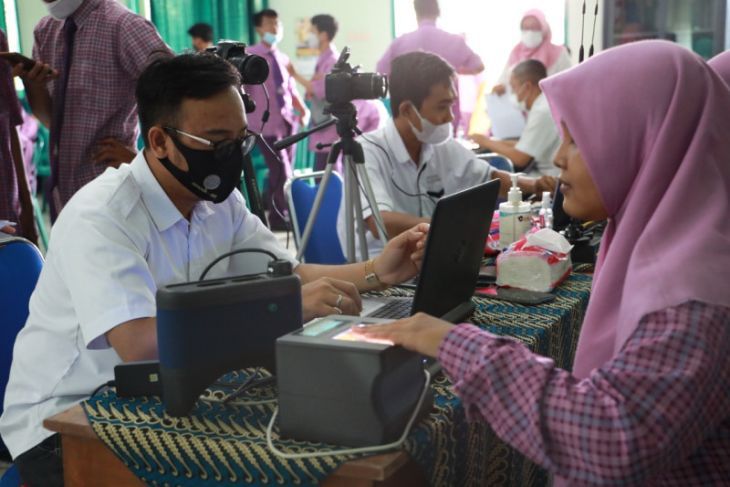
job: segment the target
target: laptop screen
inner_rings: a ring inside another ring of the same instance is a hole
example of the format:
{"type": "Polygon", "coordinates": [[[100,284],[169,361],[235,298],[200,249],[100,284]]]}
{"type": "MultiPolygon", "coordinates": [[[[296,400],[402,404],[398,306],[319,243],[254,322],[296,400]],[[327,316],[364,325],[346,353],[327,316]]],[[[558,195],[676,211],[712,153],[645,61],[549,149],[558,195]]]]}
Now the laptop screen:
{"type": "Polygon", "coordinates": [[[439,200],[433,215],[425,252],[421,273],[414,298],[412,313],[424,312],[434,316],[441,317],[458,306],[470,302],[474,292],[488,234],[500,187],[500,180],[492,180],[446,197],[439,200]]]}

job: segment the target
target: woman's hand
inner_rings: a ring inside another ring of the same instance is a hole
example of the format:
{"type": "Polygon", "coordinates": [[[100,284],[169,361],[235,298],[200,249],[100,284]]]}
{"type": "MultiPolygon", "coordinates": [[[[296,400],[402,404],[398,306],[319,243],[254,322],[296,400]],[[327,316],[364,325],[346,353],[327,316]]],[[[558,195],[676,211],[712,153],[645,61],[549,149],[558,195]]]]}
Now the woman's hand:
{"type": "Polygon", "coordinates": [[[437,357],[439,346],[454,325],[450,323],[423,313],[418,313],[413,316],[387,324],[379,325],[358,325],[353,327],[353,331],[365,337],[370,338],[390,340],[395,344],[416,352],[435,358],[437,357]]]}
{"type": "Polygon", "coordinates": [[[302,297],[303,319],[305,323],[316,317],[339,314],[358,316],[362,309],[362,301],[358,290],[354,283],[326,277],[322,277],[302,286],[302,297]]]}

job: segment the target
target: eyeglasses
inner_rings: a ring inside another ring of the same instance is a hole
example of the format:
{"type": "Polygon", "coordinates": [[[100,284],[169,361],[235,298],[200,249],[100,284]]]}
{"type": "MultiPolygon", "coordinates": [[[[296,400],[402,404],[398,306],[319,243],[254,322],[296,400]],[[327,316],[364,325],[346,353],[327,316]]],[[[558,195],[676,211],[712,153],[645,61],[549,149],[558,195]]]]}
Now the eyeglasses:
{"type": "Polygon", "coordinates": [[[180,130],[172,127],[166,126],[163,130],[177,134],[182,135],[207,146],[212,147],[215,159],[220,161],[229,158],[236,149],[240,149],[244,156],[250,153],[256,142],[256,135],[250,131],[242,137],[234,139],[227,139],[215,142],[206,139],[180,130]]]}

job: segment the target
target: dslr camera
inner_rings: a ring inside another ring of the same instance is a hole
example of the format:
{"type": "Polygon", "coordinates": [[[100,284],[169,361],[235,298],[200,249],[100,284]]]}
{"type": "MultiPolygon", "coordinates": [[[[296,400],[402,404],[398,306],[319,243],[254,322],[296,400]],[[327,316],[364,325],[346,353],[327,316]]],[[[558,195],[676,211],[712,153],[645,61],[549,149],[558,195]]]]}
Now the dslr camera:
{"type": "Polygon", "coordinates": [[[211,52],[232,64],[239,72],[242,78],[243,84],[255,85],[264,83],[268,77],[269,73],[269,66],[266,60],[260,56],[252,54],[247,54],[245,50],[247,44],[230,40],[220,40],[217,45],[206,49],[207,52],[211,52]]]}
{"type": "Polygon", "coordinates": [[[350,49],[345,46],[340,57],[330,73],[325,76],[325,94],[327,102],[334,104],[342,104],[351,102],[351,100],[384,98],[387,94],[388,88],[388,81],[386,76],[376,73],[358,73],[359,66],[352,67],[347,61],[350,55],[350,49]]]}

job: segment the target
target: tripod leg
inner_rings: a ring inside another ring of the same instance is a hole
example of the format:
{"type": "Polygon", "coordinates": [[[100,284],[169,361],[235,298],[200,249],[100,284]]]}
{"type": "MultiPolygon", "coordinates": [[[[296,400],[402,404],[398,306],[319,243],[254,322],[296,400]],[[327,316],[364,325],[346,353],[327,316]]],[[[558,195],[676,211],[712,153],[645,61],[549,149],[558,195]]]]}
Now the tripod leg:
{"type": "Polygon", "coordinates": [[[354,199],[359,196],[355,186],[356,181],[350,155],[343,155],[344,183],[345,224],[346,246],[346,255],[348,262],[353,263],[357,260],[354,237],[355,225],[355,221],[353,217],[354,208],[353,203],[354,199]]]}
{"type": "MultiPolygon", "coordinates": [[[[367,245],[366,234],[367,229],[364,222],[362,206],[359,189],[358,181],[357,166],[354,162],[351,156],[345,156],[348,172],[351,176],[351,195],[354,214],[354,219],[356,223],[355,229],[357,232],[361,260],[365,261],[369,259],[369,253],[367,245]]],[[[357,261],[357,256],[353,256],[354,258],[349,261],[353,263],[357,261]]],[[[354,240],[354,231],[352,234],[354,240]]]]}
{"type": "Polygon", "coordinates": [[[377,228],[383,244],[386,244],[389,240],[382,217],[379,210],[366,169],[364,164],[356,164],[358,177],[363,187],[367,201],[371,209],[372,215],[375,220],[377,228]]]}
{"type": "Polygon", "coordinates": [[[314,201],[313,206],[308,218],[302,238],[300,247],[296,256],[297,260],[301,261],[305,250],[309,242],[314,225],[321,206],[322,201],[332,173],[334,165],[329,163],[325,169],[325,173],[321,181],[314,201]]]}

